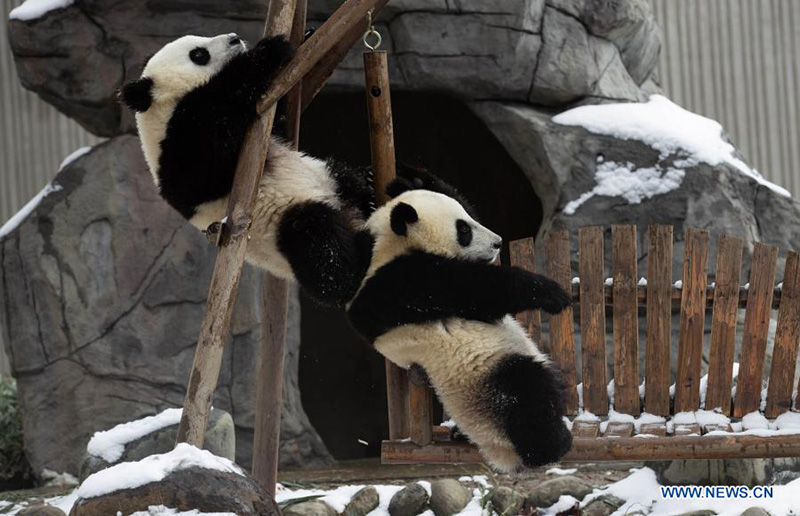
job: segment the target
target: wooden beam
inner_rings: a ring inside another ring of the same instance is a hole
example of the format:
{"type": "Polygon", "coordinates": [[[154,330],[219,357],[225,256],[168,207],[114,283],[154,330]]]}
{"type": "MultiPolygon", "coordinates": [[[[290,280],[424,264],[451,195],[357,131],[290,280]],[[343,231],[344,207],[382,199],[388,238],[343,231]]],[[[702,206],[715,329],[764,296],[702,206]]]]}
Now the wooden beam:
{"type": "Polygon", "coordinates": [[[603,229],[598,226],[579,229],[579,267],[581,278],[580,286],[581,298],[580,308],[583,397],[585,410],[598,415],[608,414],[607,376],[606,371],[606,324],[603,291],[604,252],[603,237],[603,229]]]}
{"type": "MultiPolygon", "coordinates": [[[[217,383],[224,350],[227,343],[231,317],[247,246],[247,235],[251,222],[251,213],[267,154],[270,136],[275,116],[275,103],[249,128],[241,149],[227,211],[227,220],[230,228],[227,243],[219,250],[206,304],[206,309],[196,350],[177,438],[177,442],[187,442],[197,447],[202,447],[210,409],[217,383]]],[[[271,0],[264,31],[265,35],[289,35],[294,15],[295,0],[271,0]]]]}
{"type": "MultiPolygon", "coordinates": [[[[281,418],[283,403],[282,391],[287,327],[289,282],[264,270],[261,274],[262,289],[261,336],[257,382],[252,461],[252,473],[254,478],[264,486],[271,495],[275,496],[279,459],[281,418]]],[[[300,105],[302,81],[288,93],[285,105],[286,115],[286,136],[295,151],[299,147],[300,105]]],[[[290,41],[295,46],[299,46],[304,38],[307,4],[307,0],[296,0],[290,41]]]]}
{"type": "MultiPolygon", "coordinates": [[[[767,437],[731,434],[727,435],[708,435],[653,437],[627,437],[574,439],[571,451],[561,458],[560,462],[673,460],[700,459],[751,458],[800,457],[800,434],[767,437]]],[[[434,464],[481,463],[483,458],[472,444],[460,442],[435,442],[422,447],[408,441],[383,441],[382,446],[382,464],[395,464],[428,463],[434,464]]]]}
{"type": "Polygon", "coordinates": [[[669,415],[670,353],[672,311],[670,295],[672,288],[673,227],[664,225],[653,225],[648,228],[648,276],[646,288],[647,323],[646,354],[645,408],[647,412],[663,416],[669,415]]]}
{"type": "Polygon", "coordinates": [[[768,389],[767,404],[765,410],[765,417],[772,418],[791,409],[798,349],[800,342],[800,254],[790,251],[786,258],[780,310],[778,317],[768,389]]]}
{"type": "Polygon", "coordinates": [[[636,226],[628,225],[612,225],[612,266],[614,299],[613,310],[614,399],[615,411],[637,416],[640,412],[639,379],[638,327],[637,284],[637,265],[636,226]]]}

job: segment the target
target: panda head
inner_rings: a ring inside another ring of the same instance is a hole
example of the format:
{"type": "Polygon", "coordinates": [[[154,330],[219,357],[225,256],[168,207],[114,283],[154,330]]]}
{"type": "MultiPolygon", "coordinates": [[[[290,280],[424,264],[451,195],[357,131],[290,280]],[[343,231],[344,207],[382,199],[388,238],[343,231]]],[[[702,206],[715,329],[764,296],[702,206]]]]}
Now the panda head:
{"type": "Polygon", "coordinates": [[[366,225],[375,241],[373,248],[372,270],[400,255],[417,250],[445,257],[490,263],[496,259],[499,254],[502,242],[501,237],[480,224],[471,217],[460,203],[447,195],[427,190],[410,190],[399,195],[373,213],[366,225]]]}
{"type": "Polygon", "coordinates": [[[140,78],[125,84],[120,93],[121,100],[131,109],[140,113],[148,111],[152,106],[161,103],[172,104],[194,89],[206,83],[226,65],[234,57],[247,51],[244,42],[235,34],[226,34],[213,37],[203,37],[187,35],[167,44],[149,59],[140,78]]]}

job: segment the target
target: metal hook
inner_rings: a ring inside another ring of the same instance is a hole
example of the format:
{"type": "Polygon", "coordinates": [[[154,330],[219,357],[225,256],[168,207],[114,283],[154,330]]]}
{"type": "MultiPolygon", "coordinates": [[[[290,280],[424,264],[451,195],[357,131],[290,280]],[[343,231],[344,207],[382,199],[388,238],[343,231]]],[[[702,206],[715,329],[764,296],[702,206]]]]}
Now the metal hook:
{"type": "Polygon", "coordinates": [[[382,41],[381,34],[377,31],[376,31],[372,22],[372,8],[367,13],[367,29],[363,35],[362,40],[365,46],[371,51],[377,50],[380,45],[382,41]],[[374,44],[370,44],[369,40],[370,37],[374,38],[374,44]]]}

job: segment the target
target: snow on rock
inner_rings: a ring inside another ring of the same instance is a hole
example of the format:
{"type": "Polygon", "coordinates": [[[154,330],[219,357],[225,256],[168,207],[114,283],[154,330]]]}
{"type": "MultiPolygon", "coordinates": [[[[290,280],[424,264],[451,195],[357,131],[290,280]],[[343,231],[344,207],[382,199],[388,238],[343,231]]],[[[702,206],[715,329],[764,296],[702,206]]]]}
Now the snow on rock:
{"type": "Polygon", "coordinates": [[[29,21],[41,17],[46,13],[58,9],[66,8],[74,3],[74,0],[26,0],[25,2],[12,10],[9,15],[9,20],[29,21]]]}
{"type": "Polygon", "coordinates": [[[169,453],[149,456],[137,462],[123,462],[93,474],[86,479],[77,491],[79,497],[84,499],[97,497],[120,490],[134,488],[154,482],[158,482],[162,480],[174,471],[194,467],[198,467],[243,475],[242,470],[230,460],[216,456],[205,450],[201,450],[186,443],[180,443],[169,453]]]}
{"type": "Polygon", "coordinates": [[[61,191],[64,187],[54,182],[49,183],[35,196],[18,212],[7,221],[0,229],[0,240],[9,234],[21,224],[34,210],[45,197],[55,192],[61,191]]]}
{"type": "Polygon", "coordinates": [[[182,413],[182,408],[170,408],[156,415],[118,425],[108,430],[96,432],[87,445],[87,452],[91,455],[98,457],[109,463],[115,463],[121,458],[127,444],[159,430],[179,423],[182,413]]]}
{"type": "Polygon", "coordinates": [[[708,425],[725,425],[730,423],[730,418],[720,412],[704,410],[698,410],[693,414],[698,425],[702,427],[708,425]]]}
{"type": "Polygon", "coordinates": [[[716,121],[696,114],[682,108],[661,95],[651,95],[647,103],[619,103],[581,106],[564,112],[554,117],[553,121],[558,124],[582,127],[593,133],[607,135],[620,139],[640,141],[659,151],[662,161],[673,155],[680,157],[674,164],[680,169],[689,167],[701,161],[713,166],[725,163],[779,194],[789,197],[790,193],[783,188],[770,182],[735,156],[735,148],[723,139],[722,126],[716,121]]]}
{"type": "Polygon", "coordinates": [[[611,161],[607,161],[597,166],[595,173],[596,186],[591,190],[582,194],[578,198],[567,203],[563,211],[566,215],[572,215],[582,205],[594,196],[622,197],[630,204],[640,204],[643,200],[667,193],[680,187],[686,172],[682,169],[670,168],[665,169],[658,165],[654,167],[636,168],[634,164],[629,162],[624,164],[611,161]]]}
{"type": "Polygon", "coordinates": [[[85,146],[76,150],[67,156],[62,162],[59,166],[59,172],[65,168],[81,157],[91,152],[92,148],[91,146],[85,146]]]}

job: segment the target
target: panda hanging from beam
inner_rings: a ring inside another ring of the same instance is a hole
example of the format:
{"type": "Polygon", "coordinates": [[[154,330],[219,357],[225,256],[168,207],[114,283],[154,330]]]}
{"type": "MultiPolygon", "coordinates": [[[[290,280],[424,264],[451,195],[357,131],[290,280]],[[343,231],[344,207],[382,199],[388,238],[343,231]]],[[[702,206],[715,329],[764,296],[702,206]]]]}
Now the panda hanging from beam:
{"type": "MultiPolygon", "coordinates": [[[[194,226],[203,231],[225,216],[239,154],[247,129],[257,118],[256,106],[280,68],[294,53],[290,44],[282,37],[264,38],[251,49],[234,33],[212,37],[184,36],[166,45],[149,59],[140,78],[123,85],[120,96],[125,105],[136,112],[136,122],[146,161],[161,196],[194,226]]],[[[354,237],[374,208],[371,171],[367,167],[357,168],[330,161],[321,161],[290,148],[273,136],[257,193],[246,257],[247,261],[280,277],[296,280],[311,297],[322,304],[342,306],[355,294],[366,269],[356,253],[354,237]]]]}

